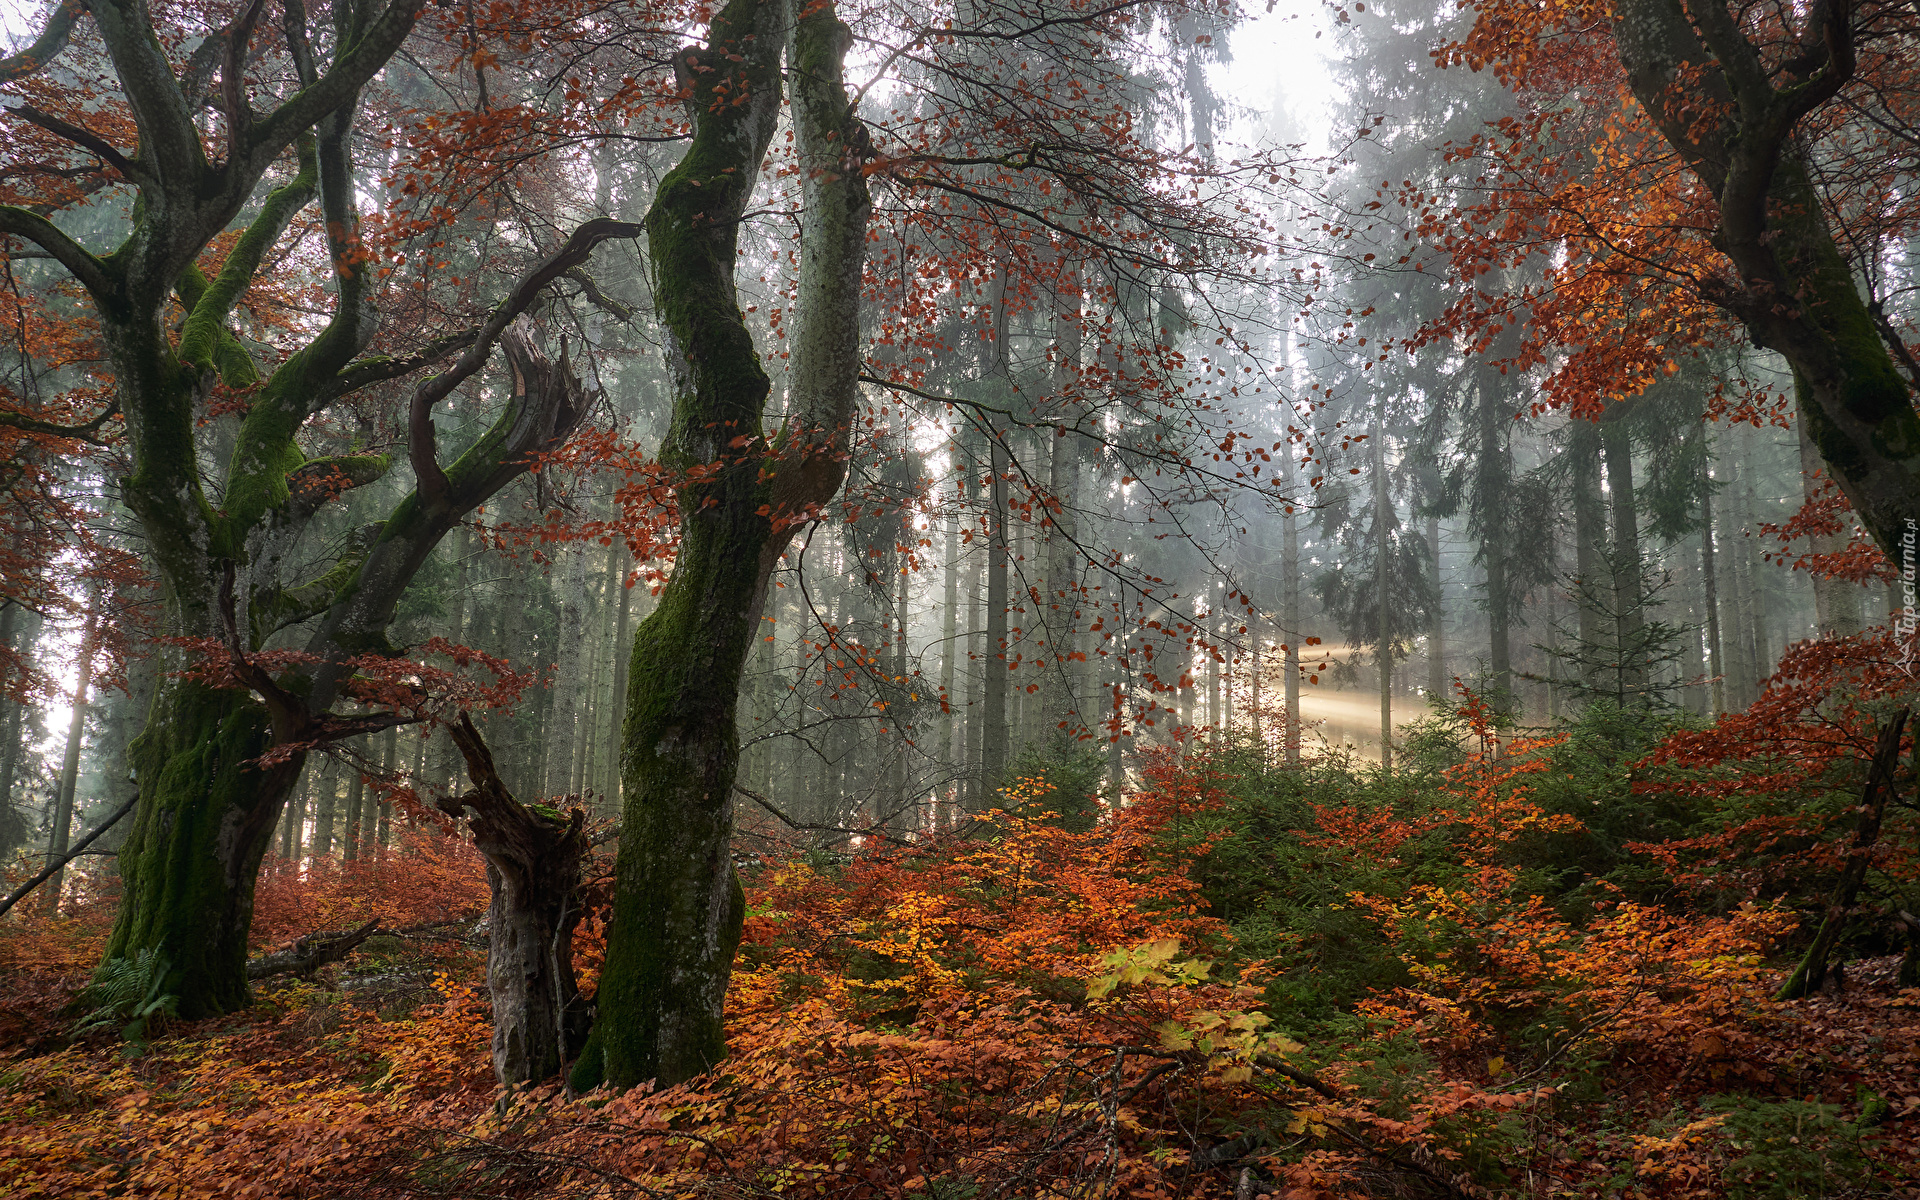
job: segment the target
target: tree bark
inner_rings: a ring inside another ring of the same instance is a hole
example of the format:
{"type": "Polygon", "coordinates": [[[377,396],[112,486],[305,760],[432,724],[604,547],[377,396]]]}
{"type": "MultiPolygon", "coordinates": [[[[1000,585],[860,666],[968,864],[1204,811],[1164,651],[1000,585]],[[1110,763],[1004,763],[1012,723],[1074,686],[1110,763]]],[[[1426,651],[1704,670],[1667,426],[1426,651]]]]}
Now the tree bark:
{"type": "Polygon", "coordinates": [[[1286,762],[1291,766],[1298,766],[1301,758],[1302,727],[1300,710],[1301,656],[1303,636],[1301,625],[1300,596],[1301,578],[1299,520],[1292,494],[1297,482],[1293,446],[1287,445],[1286,478],[1289,496],[1283,515],[1282,578],[1282,624],[1285,637],[1283,663],[1283,689],[1285,708],[1283,743],[1286,762]]]}
{"type": "MultiPolygon", "coordinates": [[[[961,563],[958,512],[947,514],[943,578],[942,653],[940,683],[941,700],[948,710],[941,715],[941,768],[957,774],[955,800],[961,799],[965,784],[964,763],[964,731],[960,721],[964,708],[955,689],[961,677],[957,667],[957,660],[964,650],[959,621],[959,596],[958,579],[961,563]]],[[[936,822],[936,828],[944,828],[944,822],[936,822]]]]}
{"type": "MultiPolygon", "coordinates": [[[[619,563],[617,576],[618,606],[612,650],[614,667],[609,709],[609,745],[617,747],[620,739],[629,674],[633,588],[627,586],[626,577],[630,552],[624,540],[617,539],[611,551],[619,563]]],[[[611,754],[605,787],[609,804],[617,813],[622,800],[622,787],[618,752],[611,754]]]]}
{"type": "Polygon", "coordinates": [[[1390,539],[1393,516],[1386,471],[1384,403],[1384,397],[1376,403],[1381,413],[1375,424],[1372,463],[1376,561],[1375,598],[1378,625],[1377,662],[1378,670],[1381,738],[1381,764],[1384,771],[1391,771],[1393,764],[1391,696],[1393,673],[1393,648],[1390,607],[1390,539]]]}
{"type": "Polygon", "coordinates": [[[1719,607],[1713,497],[1715,483],[1711,471],[1712,454],[1710,445],[1703,455],[1701,557],[1707,643],[1707,664],[1710,681],[1709,689],[1711,713],[1716,719],[1727,712],[1725,683],[1726,665],[1724,660],[1719,607]]]}
{"type": "Polygon", "coordinates": [[[1606,553],[1606,517],[1599,484],[1601,434],[1593,423],[1577,420],[1571,425],[1567,451],[1571,459],[1572,504],[1575,521],[1575,572],[1582,586],[1575,591],[1577,637],[1589,662],[1581,682],[1591,691],[1600,691],[1603,685],[1592,652],[1614,635],[1591,600],[1611,586],[1606,553]]]}
{"type": "Polygon", "coordinates": [[[364,776],[357,764],[349,763],[347,767],[349,774],[348,787],[342,836],[343,859],[349,862],[356,861],[361,855],[363,847],[362,830],[363,822],[364,776]]]}
{"type": "Polygon", "coordinates": [[[1003,430],[989,431],[989,525],[986,552],[983,677],[981,715],[980,806],[994,807],[996,789],[1002,784],[1009,757],[1008,692],[1009,680],[1009,561],[1010,557],[1007,484],[1008,452],[1002,438],[1003,430]]]}
{"type": "Polygon", "coordinates": [[[1476,388],[1478,458],[1475,497],[1481,531],[1480,555],[1484,571],[1489,633],[1490,698],[1497,712],[1511,712],[1515,707],[1511,648],[1512,600],[1508,569],[1508,528],[1506,508],[1510,501],[1512,467],[1511,456],[1494,380],[1500,377],[1488,368],[1481,368],[1476,388]]]}
{"type": "Polygon", "coordinates": [[[971,810],[984,809],[986,790],[981,764],[984,748],[982,715],[985,704],[987,651],[985,604],[985,543],[983,538],[976,549],[965,558],[968,623],[966,637],[968,677],[965,682],[967,698],[964,714],[964,771],[963,804],[971,810]]]}
{"type": "MultiPolygon", "coordinates": [[[[12,807],[12,791],[19,764],[21,745],[21,733],[26,706],[0,693],[0,707],[5,709],[4,733],[0,733],[0,821],[12,807]]],[[[0,600],[0,649],[17,654],[15,643],[17,616],[22,607],[9,601],[0,600]]],[[[10,854],[15,847],[25,841],[28,834],[24,831],[13,845],[0,843],[0,853],[10,854]]],[[[20,828],[25,829],[24,817],[20,828]]]]}
{"type": "Polygon", "coordinates": [[[340,814],[340,798],[341,768],[338,762],[328,762],[321,776],[316,800],[315,829],[311,851],[315,869],[331,858],[336,839],[336,828],[340,814]]]}
{"type": "Polygon", "coordinates": [[[1611,552],[1614,581],[1616,658],[1618,674],[1616,692],[1622,706],[1650,704],[1650,681],[1645,657],[1645,584],[1637,524],[1637,506],[1633,472],[1631,437],[1618,417],[1601,425],[1606,461],[1613,537],[1611,552]]]}
{"type": "Polygon", "coordinates": [[[589,847],[584,831],[585,812],[576,806],[564,817],[552,808],[519,804],[501,783],[490,752],[468,715],[462,712],[459,724],[448,728],[465,761],[472,788],[464,794],[436,802],[439,809],[457,818],[467,813],[475,845],[487,860],[490,893],[488,979],[493,1011],[492,1062],[500,1086],[510,1088],[543,1081],[561,1073],[585,1040],[588,1018],[580,999],[572,959],[572,933],[580,917],[581,863],[589,847]]]}
{"type": "Polygon", "coordinates": [[[1444,700],[1451,695],[1450,678],[1446,669],[1444,585],[1440,569],[1441,559],[1441,539],[1439,517],[1429,516],[1426,522],[1426,539],[1435,569],[1435,603],[1429,620],[1428,641],[1428,692],[1430,697],[1444,700]]]}
{"type": "Polygon", "coordinates": [[[762,612],[768,580],[795,526],[832,498],[841,484],[859,372],[859,293],[869,205],[862,158],[870,150],[843,83],[842,60],[851,36],[827,2],[792,15],[772,0],[732,0],[713,19],[708,46],[683,49],[675,60],[695,132],[685,158],[662,180],[646,222],[658,306],[677,383],[672,424],[659,457],[671,469],[702,473],[679,488],[680,550],[658,606],[636,631],[622,740],[624,799],[612,922],[592,1033],[573,1074],[575,1088],[679,1082],[710,1069],[724,1055],[723,1000],[746,906],[731,863],[732,799],[739,759],[736,712],[742,670],[762,612]],[[734,282],[738,230],[779,112],[782,27],[791,30],[792,121],[803,178],[802,252],[791,347],[790,417],[769,472],[762,425],[770,385],[738,306],[734,282]]]}

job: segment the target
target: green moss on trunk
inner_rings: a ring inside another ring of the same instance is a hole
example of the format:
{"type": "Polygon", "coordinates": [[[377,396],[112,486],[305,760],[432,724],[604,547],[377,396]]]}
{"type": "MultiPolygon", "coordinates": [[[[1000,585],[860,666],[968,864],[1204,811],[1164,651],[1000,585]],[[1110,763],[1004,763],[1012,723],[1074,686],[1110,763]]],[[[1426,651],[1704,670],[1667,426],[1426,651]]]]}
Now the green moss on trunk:
{"type": "Polygon", "coordinates": [[[125,893],[105,958],[126,958],[143,949],[154,949],[167,965],[166,992],[179,996],[179,1015],[193,1019],[241,1009],[250,1004],[245,965],[256,878],[283,801],[299,771],[299,758],[264,769],[252,763],[272,744],[266,709],[246,693],[213,689],[178,678],[159,690],[144,731],[130,751],[142,792],[135,825],[118,857],[125,893]]]}
{"type": "Polygon", "coordinates": [[[597,997],[597,1018],[572,1080],[576,1087],[678,1082],[708,1069],[724,1055],[723,1002],[745,907],[731,864],[732,791],[739,760],[734,708],[765,585],[771,487],[759,449],[769,382],[737,305],[734,283],[738,224],[772,133],[777,106],[780,5],[774,0],[733,0],[714,20],[710,45],[681,56],[697,132],[685,158],[663,181],[646,222],[661,317],[670,332],[669,357],[679,378],[673,423],[660,455],[664,463],[700,474],[679,491],[682,540],[673,575],[656,609],[635,633],[622,734],[623,816],[613,919],[597,997]]]}

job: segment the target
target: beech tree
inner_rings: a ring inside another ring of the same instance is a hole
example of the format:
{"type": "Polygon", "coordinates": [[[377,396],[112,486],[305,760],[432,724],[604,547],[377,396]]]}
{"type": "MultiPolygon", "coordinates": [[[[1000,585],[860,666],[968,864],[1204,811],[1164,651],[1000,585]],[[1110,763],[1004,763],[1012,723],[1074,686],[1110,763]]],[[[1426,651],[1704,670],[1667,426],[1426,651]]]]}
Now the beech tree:
{"type": "MultiPolygon", "coordinates": [[[[829,4],[733,0],[713,18],[708,41],[674,58],[694,133],[685,158],[662,180],[646,222],[656,301],[677,380],[672,425],[659,459],[679,476],[674,573],[635,637],[622,738],[623,816],[614,912],[593,1031],[572,1080],[576,1087],[680,1081],[709,1068],[724,1054],[722,1004],[745,909],[731,863],[740,677],[760,627],[768,579],[793,535],[839,493],[849,455],[918,404],[920,417],[984,442],[988,575],[984,667],[1000,686],[1021,654],[1008,611],[1057,611],[1045,633],[1049,656],[1068,662],[1074,621],[1099,626],[1065,581],[1073,457],[1057,449],[1026,457],[1024,432],[1111,450],[1126,482],[1167,475],[1142,490],[1167,509],[1203,489],[1254,485],[1258,467],[1194,469],[1203,454],[1231,459],[1240,436],[1205,401],[1237,385],[1206,355],[1189,364],[1173,345],[1197,323],[1168,317],[1200,281],[1249,277],[1267,231],[1249,200],[1287,174],[1263,155],[1221,164],[1144,143],[1134,127],[1147,100],[1127,77],[1147,35],[1172,35],[1168,55],[1189,55],[1182,19],[1214,8],[1176,4],[1122,10],[1078,1],[881,9],[857,35],[887,45],[904,93],[886,111],[863,111],[844,82],[845,56],[857,37],[829,4]],[[775,397],[735,293],[737,233],[777,125],[783,52],[799,204],[799,260],[785,326],[786,393],[780,427],[769,433],[775,397]],[[1051,536],[1048,597],[1035,582],[1010,596],[1007,545],[1028,521],[1036,537],[1051,536]],[[884,231],[871,231],[870,179],[888,189],[884,231]],[[1010,348],[1016,335],[1041,341],[1022,377],[1010,348]],[[977,380],[940,374],[954,359],[983,363],[977,380]],[[955,332],[978,344],[977,360],[950,354],[955,332]],[[868,243],[887,248],[866,270],[868,243]]],[[[992,787],[1009,756],[1006,693],[988,686],[981,721],[981,772],[992,787]]],[[[1247,347],[1223,315],[1212,332],[1240,353],[1247,347]]],[[[1116,623],[1148,620],[1107,600],[1116,623]]]]}
{"type": "MultiPolygon", "coordinates": [[[[1901,376],[1893,352],[1907,353],[1897,334],[1886,341],[1830,228],[1809,160],[1802,120],[1840,94],[1858,70],[1858,16],[1849,0],[1815,3],[1798,20],[1786,10],[1742,22],[1722,0],[1630,0],[1614,9],[1613,34],[1634,95],[1713,198],[1711,240],[1733,269],[1703,277],[1702,294],[1741,321],[1755,344],[1779,352],[1792,366],[1800,418],[1832,474],[1890,558],[1920,512],[1920,414],[1913,408],[1912,381],[1901,376]]],[[[1910,46],[1911,31],[1878,31],[1910,46]]]]}
{"type": "Polygon", "coordinates": [[[1450,328],[1483,330],[1524,316],[1531,341],[1515,358],[1523,365],[1562,355],[1547,383],[1550,397],[1592,417],[1608,398],[1634,396],[1682,355],[1724,343],[1729,316],[1758,347],[1778,352],[1790,367],[1799,416],[1832,477],[1880,548],[1893,558],[1910,521],[1920,517],[1920,415],[1914,409],[1915,358],[1888,316],[1879,257],[1911,234],[1912,211],[1902,204],[1868,205],[1864,221],[1848,216],[1846,197],[1903,192],[1900,164],[1909,159],[1917,125],[1910,98],[1916,29],[1899,5],[1826,0],[1807,6],[1730,6],[1722,0],[1628,0],[1612,5],[1548,6],[1486,0],[1468,37],[1435,52],[1441,62],[1488,66],[1528,99],[1525,115],[1477,138],[1470,149],[1489,166],[1486,200],[1431,222],[1466,234],[1447,240],[1457,266],[1473,278],[1491,261],[1513,262],[1561,243],[1571,252],[1549,270],[1550,286],[1534,293],[1484,291],[1451,313],[1450,328]],[[1548,99],[1576,94],[1585,99],[1565,106],[1548,99]]]}
{"type": "Polygon", "coordinates": [[[845,93],[841,64],[851,37],[830,3],[789,10],[777,0],[733,0],[714,17],[707,45],[685,49],[674,59],[694,133],[686,155],[663,180],[645,222],[659,314],[670,336],[667,358],[677,376],[672,425],[659,457],[692,478],[679,488],[680,539],[672,576],[635,638],[623,735],[624,808],[612,927],[597,999],[597,1017],[573,1080],[578,1087],[678,1081],[705,1070],[725,1053],[721,1005],[746,906],[731,864],[732,800],[739,755],[734,709],[772,570],[798,519],[832,498],[840,486],[859,373],[859,291],[869,205],[864,168],[869,145],[845,93]],[[783,42],[792,90],[791,116],[805,184],[789,420],[770,443],[763,423],[770,383],[735,296],[738,229],[779,117],[783,42]]]}
{"type": "Polygon", "coordinates": [[[248,3],[191,45],[174,36],[186,11],[163,23],[144,0],[94,0],[57,6],[36,46],[6,62],[4,75],[28,101],[7,107],[16,152],[37,169],[17,173],[0,212],[0,232],[60,265],[88,303],[114,381],[108,409],[65,429],[19,413],[43,435],[91,436],[115,413],[124,424],[121,499],[137,518],[164,597],[163,679],[131,755],[141,792],[133,829],[118,859],[126,893],[106,955],[113,959],[151,950],[166,964],[164,988],[189,1018],[233,1010],[249,1003],[244,965],[255,875],[307,750],[419,716],[418,706],[338,711],[349,698],[370,699],[362,673],[399,652],[385,637],[401,593],[444,534],[571,432],[585,413],[585,394],[564,360],[552,361],[520,314],[604,239],[638,233],[631,224],[592,220],[526,272],[475,325],[437,332],[410,354],[368,354],[382,323],[380,264],[362,239],[360,203],[368,184],[354,149],[362,94],[415,28],[425,0],[338,0],[321,21],[290,0],[270,33],[263,2],[248,3]],[[329,407],[452,358],[410,395],[406,455],[416,483],[410,495],[315,577],[296,577],[295,541],[325,504],[391,470],[389,454],[306,455],[305,427],[329,407]],[[317,203],[330,282],[330,312],[275,362],[233,332],[234,307],[288,254],[282,238],[317,203]],[[481,369],[504,341],[516,387],[491,428],[445,462],[434,441],[433,407],[481,369]],[[110,252],[89,250],[53,218],[109,187],[127,190],[131,208],[110,252]],[[224,470],[210,467],[195,426],[222,387],[242,412],[224,470]],[[269,666],[254,657],[272,634],[305,625],[304,653],[269,666]],[[111,84],[104,105],[73,81],[97,68],[111,84]]]}

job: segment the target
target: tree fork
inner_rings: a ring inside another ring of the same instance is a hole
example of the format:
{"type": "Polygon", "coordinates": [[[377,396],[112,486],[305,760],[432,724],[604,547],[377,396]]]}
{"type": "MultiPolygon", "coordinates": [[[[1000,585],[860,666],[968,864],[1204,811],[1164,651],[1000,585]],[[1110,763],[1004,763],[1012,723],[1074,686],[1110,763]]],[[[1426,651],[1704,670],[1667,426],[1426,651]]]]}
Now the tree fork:
{"type": "Polygon", "coordinates": [[[635,635],[622,733],[623,829],[616,869],[614,915],[592,1034],[571,1079],[575,1088],[678,1082],[710,1069],[724,1055],[723,1002],[746,905],[731,863],[732,799],[739,761],[735,713],[744,663],[757,631],[768,579],[795,525],[839,490],[859,372],[858,293],[869,201],[863,172],[868,142],[844,89],[842,61],[852,37],[828,3],[807,6],[798,17],[776,0],[732,0],[713,20],[708,45],[681,51],[675,61],[695,131],[686,156],[662,181],[645,222],[670,365],[678,377],[672,424],[660,454],[664,464],[699,476],[680,487],[681,545],[669,583],[635,635]],[[738,227],[779,114],[781,29],[789,29],[793,124],[803,173],[803,221],[788,425],[771,447],[763,439],[763,412],[771,387],[738,306],[734,282],[738,227]]]}

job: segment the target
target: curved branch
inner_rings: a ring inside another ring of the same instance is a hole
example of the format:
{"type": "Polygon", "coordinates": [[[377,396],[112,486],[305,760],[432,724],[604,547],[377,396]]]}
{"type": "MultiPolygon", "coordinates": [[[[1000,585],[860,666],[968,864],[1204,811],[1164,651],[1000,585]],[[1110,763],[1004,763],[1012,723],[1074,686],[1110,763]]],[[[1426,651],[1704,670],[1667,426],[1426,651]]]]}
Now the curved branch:
{"type": "Polygon", "coordinates": [[[68,236],[45,217],[18,206],[0,205],[0,234],[9,234],[21,237],[37,245],[68,270],[82,286],[96,297],[107,297],[114,289],[114,283],[101,260],[68,236]]]}
{"type": "Polygon", "coordinates": [[[454,352],[472,345],[479,333],[479,329],[469,329],[435,339],[417,353],[400,357],[378,356],[355,361],[340,370],[327,390],[328,399],[337,398],[379,382],[402,377],[428,366],[454,352]]]}
{"type": "Polygon", "coordinates": [[[409,454],[422,500],[434,505],[447,499],[448,482],[436,456],[432,408],[486,363],[494,346],[511,322],[528,308],[547,286],[587,261],[595,247],[608,239],[637,237],[645,231],[641,224],[596,217],[577,228],[562,247],[528,273],[508,296],[497,305],[488,320],[474,334],[465,352],[446,372],[422,383],[412,398],[409,411],[409,454]]]}
{"type": "Polygon", "coordinates": [[[46,25],[37,39],[19,53],[0,59],[0,84],[9,83],[40,71],[64,50],[79,15],[86,8],[82,0],[63,0],[49,13],[46,25]]]}
{"type": "Polygon", "coordinates": [[[95,155],[129,180],[141,180],[146,176],[115,147],[93,132],[29,105],[19,104],[4,107],[5,112],[67,140],[95,155]]]}
{"type": "Polygon", "coordinates": [[[117,398],[104,410],[90,421],[78,426],[65,426],[28,417],[18,413],[0,412],[0,427],[15,429],[22,432],[74,439],[102,447],[108,443],[97,436],[98,430],[110,419],[120,412],[117,398]]]}

